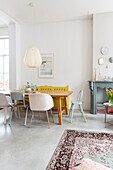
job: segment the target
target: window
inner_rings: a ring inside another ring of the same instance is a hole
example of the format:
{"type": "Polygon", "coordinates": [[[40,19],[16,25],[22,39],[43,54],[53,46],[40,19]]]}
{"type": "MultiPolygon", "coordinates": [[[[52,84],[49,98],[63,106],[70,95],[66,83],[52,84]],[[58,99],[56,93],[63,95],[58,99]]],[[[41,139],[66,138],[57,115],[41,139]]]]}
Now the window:
{"type": "Polygon", "coordinates": [[[9,39],[7,38],[0,38],[0,90],[8,90],[9,88],[9,39]]]}

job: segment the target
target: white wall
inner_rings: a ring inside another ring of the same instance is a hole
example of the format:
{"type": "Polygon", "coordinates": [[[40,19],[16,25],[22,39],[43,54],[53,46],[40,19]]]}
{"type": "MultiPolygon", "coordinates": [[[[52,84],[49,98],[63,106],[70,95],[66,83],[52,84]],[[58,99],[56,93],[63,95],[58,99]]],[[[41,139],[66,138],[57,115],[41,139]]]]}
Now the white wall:
{"type": "Polygon", "coordinates": [[[36,25],[35,26],[24,24],[26,25],[21,25],[21,40],[20,38],[21,46],[21,60],[20,64],[18,61],[18,67],[21,67],[21,84],[20,88],[28,81],[38,85],[48,85],[61,86],[65,86],[69,84],[71,90],[75,91],[74,92],[72,96],[71,94],[70,100],[74,100],[79,90],[82,89],[84,90],[83,105],[85,109],[89,109],[90,105],[89,91],[88,80],[91,80],[91,76],[92,56],[92,21],[90,20],[78,20],[80,21],[64,22],[46,24],[42,24],[36,25]],[[39,79],[38,76],[38,71],[39,70],[35,69],[28,68],[24,65],[23,60],[25,53],[26,49],[30,46],[37,46],[39,49],[41,53],[47,53],[54,52],[55,59],[54,63],[55,69],[55,74],[54,79],[39,79]]]}
{"type": "MultiPolygon", "coordinates": [[[[99,68],[102,76],[103,79],[106,75],[108,77],[109,75],[112,79],[113,75],[113,64],[109,62],[109,57],[113,57],[113,13],[103,13],[99,14],[95,14],[93,17],[93,68],[96,67],[97,69],[97,77],[98,79],[99,68]],[[108,47],[109,49],[109,53],[106,55],[102,55],[100,52],[101,47],[108,47]],[[98,58],[99,58],[102,57],[104,58],[104,65],[98,65],[98,58]],[[109,65],[109,69],[106,69],[106,65],[108,64],[109,65]]],[[[93,78],[94,76],[94,68],[93,70],[93,78]]]]}
{"type": "Polygon", "coordinates": [[[8,36],[8,27],[1,27],[0,30],[0,36],[8,36]]]}

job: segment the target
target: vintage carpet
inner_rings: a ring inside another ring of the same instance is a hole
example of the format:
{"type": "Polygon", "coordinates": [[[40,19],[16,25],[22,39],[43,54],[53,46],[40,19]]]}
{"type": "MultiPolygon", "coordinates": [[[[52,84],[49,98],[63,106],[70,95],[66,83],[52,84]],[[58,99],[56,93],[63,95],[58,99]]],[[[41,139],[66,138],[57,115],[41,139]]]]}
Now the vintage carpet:
{"type": "Polygon", "coordinates": [[[113,134],[105,133],[99,133],[83,131],[67,130],[66,130],[63,135],[55,152],[48,166],[47,166],[46,170],[65,170],[72,169],[76,163],[79,163],[79,159],[80,160],[84,158],[89,158],[92,160],[104,165],[113,169],[113,134]]]}

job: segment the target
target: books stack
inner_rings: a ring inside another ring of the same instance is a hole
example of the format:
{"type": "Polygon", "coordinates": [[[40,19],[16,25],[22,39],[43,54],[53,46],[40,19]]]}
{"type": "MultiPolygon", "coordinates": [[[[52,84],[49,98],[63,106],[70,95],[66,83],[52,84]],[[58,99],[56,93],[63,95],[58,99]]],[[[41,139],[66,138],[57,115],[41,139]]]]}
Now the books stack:
{"type": "Polygon", "coordinates": [[[98,102],[96,105],[97,113],[105,113],[105,108],[102,102],[98,102]]]}

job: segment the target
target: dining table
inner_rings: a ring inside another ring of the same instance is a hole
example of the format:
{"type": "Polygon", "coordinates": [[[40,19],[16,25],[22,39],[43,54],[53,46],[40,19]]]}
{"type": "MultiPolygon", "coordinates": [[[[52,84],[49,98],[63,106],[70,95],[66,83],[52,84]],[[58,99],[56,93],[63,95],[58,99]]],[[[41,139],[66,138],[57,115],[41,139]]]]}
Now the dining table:
{"type": "MultiPolygon", "coordinates": [[[[57,99],[58,115],[59,125],[62,125],[62,115],[64,112],[68,115],[67,101],[67,97],[68,97],[74,92],[72,91],[25,91],[24,94],[25,92],[25,96],[28,96],[32,93],[44,93],[49,94],[52,98],[56,98],[57,99]],[[63,97],[65,102],[65,106],[62,110],[61,102],[61,99],[63,97]]],[[[1,90],[0,94],[1,92],[3,93],[7,96],[10,96],[10,92],[22,92],[24,91],[18,90],[12,90],[8,91],[3,91],[3,92],[1,90]]]]}

